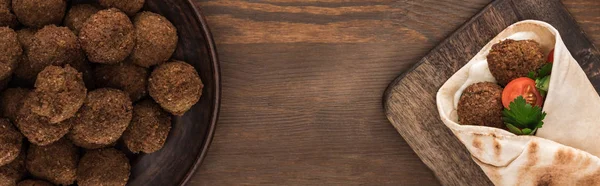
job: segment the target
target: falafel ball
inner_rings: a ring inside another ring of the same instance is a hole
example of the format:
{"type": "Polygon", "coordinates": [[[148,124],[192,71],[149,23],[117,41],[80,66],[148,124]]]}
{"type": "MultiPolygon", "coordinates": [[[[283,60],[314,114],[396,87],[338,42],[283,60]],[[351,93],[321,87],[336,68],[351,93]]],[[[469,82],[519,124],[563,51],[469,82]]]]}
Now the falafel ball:
{"type": "Polygon", "coordinates": [[[23,136],[13,125],[8,119],[0,119],[0,134],[2,134],[0,137],[0,167],[8,164],[16,159],[20,153],[23,141],[23,136]]]}
{"type": "Polygon", "coordinates": [[[99,0],[100,5],[106,8],[115,8],[119,9],[124,12],[128,15],[130,16],[134,16],[137,12],[139,12],[143,6],[145,2],[145,0],[130,0],[126,1],[120,0],[99,0]]]}
{"type": "Polygon", "coordinates": [[[116,64],[126,59],[134,48],[135,44],[135,30],[133,25],[127,15],[117,9],[112,8],[107,10],[101,10],[87,19],[80,31],[79,36],[82,46],[86,53],[90,61],[97,63],[110,64],[116,64]]]}
{"type": "Polygon", "coordinates": [[[34,104],[38,101],[37,96],[35,91],[31,91],[24,99],[24,102],[17,115],[17,118],[15,123],[17,127],[30,142],[34,144],[42,146],[50,144],[58,140],[68,133],[71,126],[69,122],[62,122],[55,124],[50,124],[49,118],[38,115],[32,112],[32,108],[34,104]]]}
{"type": "Polygon", "coordinates": [[[46,66],[53,65],[61,66],[65,64],[70,64],[74,61],[85,61],[85,56],[81,48],[78,40],[74,33],[66,27],[58,27],[54,25],[48,25],[36,32],[32,44],[27,52],[28,58],[31,64],[29,64],[37,67],[33,69],[38,73],[43,70],[46,66]]]}
{"type": "Polygon", "coordinates": [[[501,96],[503,89],[497,84],[489,82],[480,82],[468,86],[463,92],[458,103],[457,113],[459,118],[459,123],[465,125],[480,125],[501,128],[506,128],[502,120],[502,112],[504,108],[501,100],[503,96],[501,96]]]}
{"type": "Polygon", "coordinates": [[[128,95],[124,92],[120,90],[109,88],[102,88],[89,92],[84,104],[77,114],[76,117],[72,118],[73,126],[69,135],[70,139],[78,146],[86,148],[92,148],[104,145],[106,146],[111,144],[118,140],[126,129],[132,118],[132,103],[128,95]],[[90,146],[89,144],[94,144],[94,146],[90,146]]]}
{"type": "Polygon", "coordinates": [[[88,18],[99,11],[100,11],[100,8],[91,4],[79,4],[71,7],[66,16],[64,22],[65,26],[66,26],[72,30],[76,35],[78,35],[80,30],[83,26],[83,25],[88,18]]]}
{"type": "Polygon", "coordinates": [[[35,84],[36,100],[33,105],[32,112],[41,116],[48,117],[51,124],[58,123],[74,116],[85,100],[87,92],[81,73],[67,64],[64,68],[56,66],[49,66],[39,73],[35,84]]]}
{"type": "Polygon", "coordinates": [[[31,27],[40,28],[46,25],[53,24],[60,24],[65,14],[67,6],[66,0],[12,0],[12,5],[13,11],[21,24],[31,27]]]}
{"type": "Polygon", "coordinates": [[[106,87],[119,89],[127,92],[130,97],[131,101],[135,102],[147,95],[147,89],[149,73],[148,69],[134,65],[129,62],[125,62],[114,65],[98,65],[94,71],[95,82],[98,87],[106,87]]]}
{"type": "Polygon", "coordinates": [[[533,40],[516,40],[508,39],[493,45],[487,57],[488,64],[490,71],[500,85],[504,86],[514,79],[521,77],[526,77],[531,72],[535,72],[545,64],[544,54],[539,44],[533,40]]]}
{"type": "Polygon", "coordinates": [[[0,9],[10,9],[11,7],[11,0],[0,0],[0,9]]]}
{"type": "Polygon", "coordinates": [[[19,59],[23,52],[18,40],[17,33],[12,29],[8,27],[0,27],[0,80],[6,79],[6,78],[10,77],[17,66],[19,59]]]}
{"type": "Polygon", "coordinates": [[[55,185],[46,181],[41,180],[37,180],[27,179],[29,180],[24,180],[20,182],[19,182],[17,186],[53,186],[55,185]]]}
{"type": "Polygon", "coordinates": [[[171,115],[163,110],[160,106],[152,100],[144,100],[134,105],[133,110],[133,118],[131,123],[123,135],[123,140],[125,144],[131,152],[138,153],[138,152],[151,153],[160,150],[163,146],[169,133],[171,126],[171,115]]]}
{"type": "Polygon", "coordinates": [[[25,164],[26,155],[25,151],[27,150],[22,149],[18,156],[15,160],[8,164],[3,166],[0,166],[0,185],[12,186],[17,184],[18,182],[24,178],[27,173],[27,172],[25,164]]]}
{"type": "Polygon", "coordinates": [[[150,12],[142,12],[137,15],[134,20],[134,24],[136,31],[136,45],[131,55],[131,58],[134,64],[147,68],[156,65],[166,62],[173,54],[177,46],[178,39],[177,30],[169,20],[158,14],[150,12]]]}
{"type": "Polygon", "coordinates": [[[2,117],[8,118],[12,121],[15,122],[17,114],[24,102],[24,99],[26,96],[30,91],[30,90],[22,88],[10,88],[6,90],[0,95],[0,109],[2,112],[2,117]]]}
{"type": "Polygon", "coordinates": [[[106,149],[91,150],[86,152],[84,156],[82,157],[77,170],[77,181],[79,185],[84,186],[106,185],[115,186],[125,186],[129,178],[131,168],[128,159],[124,153],[112,148],[104,148],[106,149]]]}
{"type": "Polygon", "coordinates": [[[29,172],[36,177],[44,179],[59,185],[71,185],[76,179],[76,173],[79,159],[78,148],[69,141],[63,138],[63,139],[49,145],[45,146],[30,145],[27,155],[26,163],[26,167],[29,172]]]}
{"type": "Polygon", "coordinates": [[[150,96],[167,111],[175,115],[181,116],[195,104],[198,102],[202,94],[203,84],[197,72],[193,66],[181,61],[175,61],[160,65],[153,70],[149,79],[149,85],[148,87],[150,96]]]}

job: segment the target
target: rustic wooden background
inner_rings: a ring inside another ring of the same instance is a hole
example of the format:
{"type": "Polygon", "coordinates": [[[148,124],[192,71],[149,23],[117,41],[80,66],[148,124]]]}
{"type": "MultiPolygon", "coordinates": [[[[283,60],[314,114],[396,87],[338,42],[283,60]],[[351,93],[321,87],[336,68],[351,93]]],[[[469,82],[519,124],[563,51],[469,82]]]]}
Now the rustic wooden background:
{"type": "MultiPolygon", "coordinates": [[[[215,137],[207,157],[191,181],[189,185],[255,185],[262,184],[285,185],[400,185],[439,185],[431,172],[418,158],[385,117],[381,101],[386,86],[396,77],[411,66],[442,40],[491,1],[489,0],[427,0],[423,1],[401,0],[250,0],[243,1],[212,0],[194,0],[206,16],[216,41],[221,62],[223,90],[221,114],[215,137]]],[[[600,0],[563,0],[564,4],[595,43],[600,47],[600,0]]]]}

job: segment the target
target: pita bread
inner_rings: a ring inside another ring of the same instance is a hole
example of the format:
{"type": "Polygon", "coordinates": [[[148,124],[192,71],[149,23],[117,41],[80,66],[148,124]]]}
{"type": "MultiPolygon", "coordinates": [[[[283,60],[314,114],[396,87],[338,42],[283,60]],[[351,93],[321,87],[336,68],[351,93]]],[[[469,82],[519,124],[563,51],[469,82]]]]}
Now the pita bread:
{"type": "Polygon", "coordinates": [[[463,67],[454,74],[439,90],[436,97],[438,110],[442,120],[468,149],[474,160],[482,169],[495,185],[600,185],[600,159],[596,156],[600,155],[600,145],[595,145],[600,133],[600,98],[582,69],[569,52],[556,29],[544,22],[532,20],[526,20],[511,25],[493,39],[474,57],[463,67]],[[547,97],[543,109],[547,114],[542,128],[538,129],[537,136],[517,136],[505,130],[483,126],[459,125],[456,110],[458,99],[465,87],[474,83],[484,81],[496,82],[487,67],[486,56],[493,45],[505,39],[513,39],[518,40],[531,39],[538,42],[546,54],[555,49],[554,63],[547,97]]]}

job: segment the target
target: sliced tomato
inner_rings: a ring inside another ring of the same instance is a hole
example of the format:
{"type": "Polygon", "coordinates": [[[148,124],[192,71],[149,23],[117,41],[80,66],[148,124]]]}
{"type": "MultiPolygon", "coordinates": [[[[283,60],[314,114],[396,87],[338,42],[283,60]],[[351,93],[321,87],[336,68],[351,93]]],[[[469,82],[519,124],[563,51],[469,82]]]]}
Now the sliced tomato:
{"type": "Polygon", "coordinates": [[[554,49],[552,49],[549,54],[548,58],[548,62],[551,63],[553,63],[554,59],[554,49]]]}
{"type": "Polygon", "coordinates": [[[513,80],[507,84],[502,93],[502,103],[505,108],[509,108],[509,104],[519,96],[522,96],[529,104],[541,107],[543,103],[543,99],[541,95],[537,89],[535,85],[536,85],[534,80],[526,77],[522,77],[513,80]]]}

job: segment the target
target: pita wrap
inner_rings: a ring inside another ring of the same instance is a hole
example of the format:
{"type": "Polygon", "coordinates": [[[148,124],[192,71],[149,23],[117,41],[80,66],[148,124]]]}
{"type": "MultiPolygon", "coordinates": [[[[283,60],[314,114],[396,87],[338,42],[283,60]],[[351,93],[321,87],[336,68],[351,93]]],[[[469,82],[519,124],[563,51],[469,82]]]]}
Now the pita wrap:
{"type": "Polygon", "coordinates": [[[439,90],[437,94],[437,107],[443,122],[469,150],[474,160],[482,169],[494,184],[499,185],[600,185],[600,148],[596,141],[600,138],[600,98],[582,69],[569,52],[556,29],[544,22],[531,20],[526,20],[511,25],[493,39],[474,57],[463,67],[452,76],[439,90]],[[457,109],[457,104],[463,90],[471,84],[484,81],[496,82],[487,65],[486,57],[492,46],[506,39],[522,40],[531,39],[540,43],[542,49],[547,55],[554,48],[554,62],[548,92],[543,109],[547,114],[542,128],[538,129],[536,136],[518,136],[502,129],[483,126],[463,125],[458,124],[457,109]]]}

